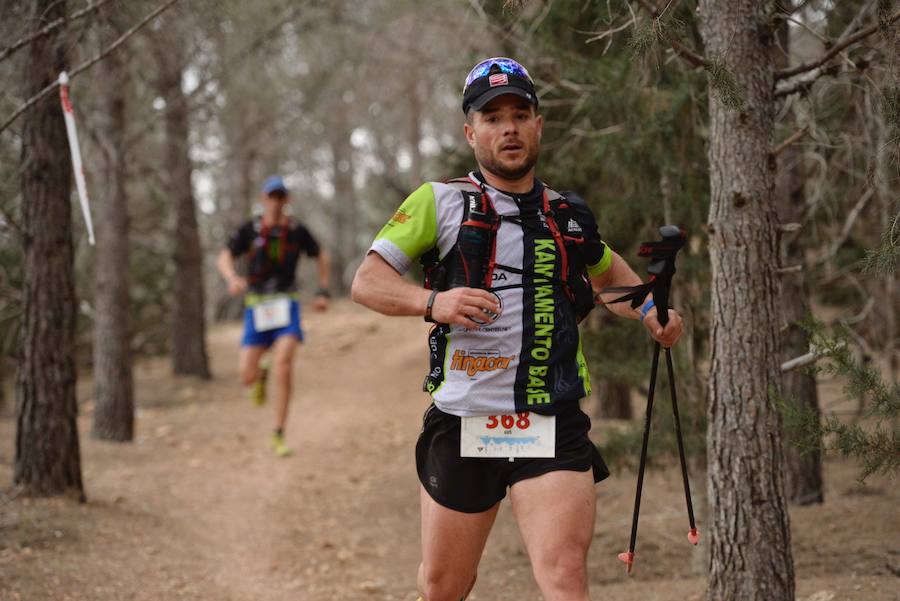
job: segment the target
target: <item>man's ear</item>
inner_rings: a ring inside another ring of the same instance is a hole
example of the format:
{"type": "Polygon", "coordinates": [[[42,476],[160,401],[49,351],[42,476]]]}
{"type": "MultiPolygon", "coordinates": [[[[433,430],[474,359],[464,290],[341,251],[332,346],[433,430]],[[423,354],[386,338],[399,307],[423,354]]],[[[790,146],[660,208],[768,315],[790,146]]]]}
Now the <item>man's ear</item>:
{"type": "Polygon", "coordinates": [[[464,131],[466,139],[470,147],[474,150],[475,144],[475,131],[470,119],[466,118],[468,119],[464,125],[464,131]]]}
{"type": "Polygon", "coordinates": [[[537,132],[538,142],[540,142],[542,137],[542,131],[543,119],[541,114],[536,115],[537,128],[537,132]]]}

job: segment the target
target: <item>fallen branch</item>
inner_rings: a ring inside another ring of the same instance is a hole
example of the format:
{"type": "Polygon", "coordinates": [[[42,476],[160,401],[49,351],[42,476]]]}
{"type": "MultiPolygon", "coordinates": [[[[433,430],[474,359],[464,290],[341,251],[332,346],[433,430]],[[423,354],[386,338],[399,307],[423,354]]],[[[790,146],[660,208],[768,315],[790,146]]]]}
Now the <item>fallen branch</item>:
{"type": "MultiPolygon", "coordinates": [[[[110,54],[157,16],[180,0],[168,0],[127,31],[109,46],[94,57],[84,62],[68,73],[70,81],[77,75],[89,68],[110,54]]],[[[0,133],[6,129],[22,114],[35,104],[50,94],[58,88],[60,82],[54,81],[28,100],[7,119],[0,127],[0,133]]]]}

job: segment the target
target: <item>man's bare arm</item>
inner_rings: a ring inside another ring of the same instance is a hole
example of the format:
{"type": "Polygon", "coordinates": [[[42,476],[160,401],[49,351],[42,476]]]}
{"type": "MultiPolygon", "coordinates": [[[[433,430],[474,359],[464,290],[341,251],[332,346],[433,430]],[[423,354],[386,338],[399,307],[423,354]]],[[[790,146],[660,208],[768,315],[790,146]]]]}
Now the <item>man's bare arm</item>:
{"type": "MultiPolygon", "coordinates": [[[[351,294],[354,301],[382,314],[397,316],[405,315],[424,316],[431,291],[410,282],[401,275],[377,253],[370,251],[358,269],[352,285],[351,294]]],[[[432,317],[436,322],[457,324],[469,328],[475,328],[482,325],[469,318],[474,315],[484,319],[484,308],[494,312],[500,311],[495,298],[491,293],[484,290],[469,288],[456,288],[436,294],[432,306],[432,317]]]]}
{"type": "Polygon", "coordinates": [[[247,282],[237,274],[235,267],[234,257],[229,249],[224,249],[219,254],[217,258],[217,268],[228,286],[229,293],[233,295],[238,295],[245,291],[247,287],[247,282]]]}
{"type": "MultiPolygon", "coordinates": [[[[608,287],[619,286],[635,286],[643,283],[639,276],[635,273],[622,257],[611,250],[612,256],[612,261],[610,266],[607,270],[591,279],[593,289],[598,292],[608,287]]],[[[600,293],[598,296],[608,309],[615,314],[630,319],[640,319],[641,314],[639,309],[633,309],[629,303],[611,303],[609,302],[622,295],[621,293],[600,293]]]]}
{"type": "Polygon", "coordinates": [[[317,257],[318,277],[320,290],[329,290],[330,278],[330,257],[324,249],[319,252],[317,257]]]}
{"type": "MultiPolygon", "coordinates": [[[[591,279],[591,284],[595,291],[614,286],[635,286],[641,284],[642,280],[618,254],[611,251],[613,256],[611,265],[607,270],[591,279]]],[[[652,337],[666,347],[670,347],[680,338],[683,328],[682,318],[676,311],[668,309],[668,324],[664,328],[658,320],[656,307],[652,307],[648,312],[642,323],[649,332],[652,337]]],[[[641,309],[633,309],[629,303],[609,303],[622,293],[602,293],[598,296],[609,310],[617,315],[632,319],[641,319],[641,309]]],[[[650,299],[648,298],[642,306],[646,306],[650,299]]]]}

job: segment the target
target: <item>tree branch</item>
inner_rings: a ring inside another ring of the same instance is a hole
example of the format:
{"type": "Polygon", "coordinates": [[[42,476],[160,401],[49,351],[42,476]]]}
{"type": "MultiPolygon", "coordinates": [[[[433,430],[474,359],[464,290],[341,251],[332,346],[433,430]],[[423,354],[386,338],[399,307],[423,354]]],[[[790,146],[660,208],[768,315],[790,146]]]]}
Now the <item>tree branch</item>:
{"type": "MultiPolygon", "coordinates": [[[[168,0],[123,34],[108,47],[92,58],[84,62],[68,73],[70,80],[110,54],[157,16],[180,0],[168,0]]],[[[22,114],[32,106],[53,92],[60,85],[57,79],[28,100],[7,119],[0,127],[0,133],[6,129],[22,114]]]]}
{"type": "MultiPolygon", "coordinates": [[[[209,84],[214,83],[221,84],[225,81],[230,70],[260,50],[278,34],[283,27],[296,19],[301,9],[308,8],[308,5],[304,6],[297,5],[290,8],[271,26],[244,47],[221,62],[225,66],[216,73],[209,72],[191,91],[176,98],[172,102],[183,102],[194,101],[196,97],[201,97],[208,92],[209,84]]],[[[135,130],[126,137],[124,144],[125,148],[129,149],[155,126],[158,120],[158,116],[154,116],[144,122],[135,130]]],[[[311,26],[314,20],[309,20],[304,26],[311,26]]],[[[317,7],[316,3],[311,5],[317,7]]],[[[192,110],[189,105],[188,110],[192,110]]]]}
{"type": "Polygon", "coordinates": [[[869,187],[858,200],[848,215],[842,227],[840,235],[834,241],[826,255],[816,262],[822,264],[832,259],[847,240],[852,229],[863,210],[869,201],[874,195],[875,190],[873,187],[869,187]]]}
{"type": "Polygon", "coordinates": [[[0,205],[0,215],[8,226],[17,233],[20,238],[24,238],[24,230],[22,226],[11,216],[4,206],[0,205]]]}
{"type": "Polygon", "coordinates": [[[42,37],[47,35],[67,22],[70,23],[97,10],[111,0],[99,0],[80,10],[67,17],[60,18],[48,24],[36,32],[34,32],[22,38],[0,50],[0,63],[4,60],[11,54],[23,46],[42,37]]]}
{"type": "Polygon", "coordinates": [[[783,374],[793,370],[813,364],[818,358],[815,352],[810,352],[785,362],[781,364],[780,369],[783,374]]]}
{"type": "Polygon", "coordinates": [[[788,69],[777,71],[775,75],[776,80],[791,77],[817,68],[821,66],[845,49],[855,43],[860,41],[876,32],[883,26],[888,25],[900,18],[900,10],[898,10],[883,23],[878,23],[860,31],[853,35],[837,43],[817,60],[788,69]]]}
{"type": "MultiPolygon", "coordinates": [[[[661,29],[661,33],[677,55],[695,67],[704,68],[709,68],[710,64],[708,60],[668,34],[664,29],[661,29]]],[[[659,9],[653,7],[647,0],[636,0],[641,7],[650,14],[651,18],[658,21],[662,15],[669,7],[669,2],[660,13],[659,9]]]]}
{"type": "Polygon", "coordinates": [[[774,150],[772,154],[776,157],[778,156],[793,144],[799,140],[809,132],[809,126],[805,124],[805,126],[790,136],[778,145],[774,150]]]}

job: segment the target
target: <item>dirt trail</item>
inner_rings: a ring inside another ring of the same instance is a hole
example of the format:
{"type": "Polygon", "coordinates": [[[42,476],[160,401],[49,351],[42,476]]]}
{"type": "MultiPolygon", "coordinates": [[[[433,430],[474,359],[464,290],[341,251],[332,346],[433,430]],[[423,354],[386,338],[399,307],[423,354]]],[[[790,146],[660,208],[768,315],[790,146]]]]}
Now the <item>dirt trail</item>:
{"type": "MultiPolygon", "coordinates": [[[[419,558],[417,484],[412,451],[427,401],[419,387],[425,370],[424,338],[427,326],[418,319],[386,319],[342,302],[327,314],[306,314],[307,340],[296,361],[296,392],[287,437],[297,453],[288,459],[277,459],[267,447],[273,408],[255,409],[236,383],[236,350],[240,332],[237,326],[215,327],[209,340],[215,378],[211,383],[171,377],[166,359],[142,361],[137,368],[138,436],[134,445],[120,445],[90,440],[90,384],[80,384],[83,465],[89,503],[82,505],[66,500],[13,500],[0,496],[0,601],[85,600],[95,601],[197,599],[230,601],[335,600],[414,600],[414,573],[419,558]]],[[[900,530],[896,482],[874,480],[864,490],[855,485],[852,465],[828,463],[828,504],[792,511],[799,598],[814,601],[853,599],[889,601],[900,599],[900,530]]],[[[702,563],[683,538],[686,527],[677,473],[653,472],[646,480],[637,573],[628,580],[614,556],[627,543],[634,476],[619,473],[598,488],[598,521],[589,565],[594,596],[625,601],[703,599],[704,582],[691,567],[702,563]]],[[[473,601],[540,600],[508,508],[505,504],[486,550],[473,601]]],[[[14,423],[8,412],[0,417],[0,484],[11,482],[14,423]]]]}

